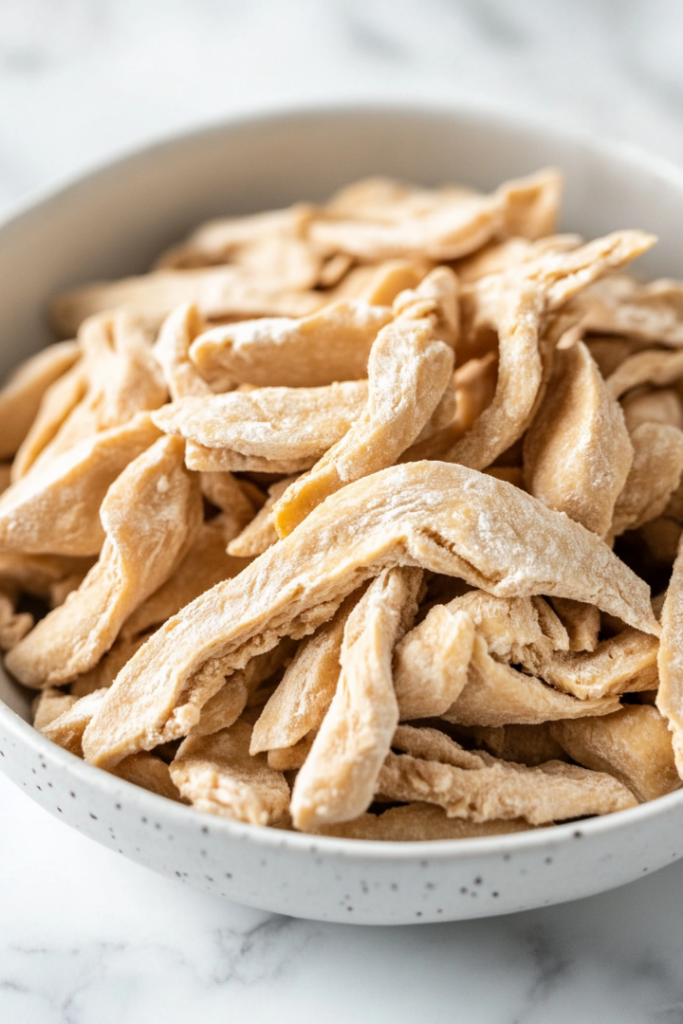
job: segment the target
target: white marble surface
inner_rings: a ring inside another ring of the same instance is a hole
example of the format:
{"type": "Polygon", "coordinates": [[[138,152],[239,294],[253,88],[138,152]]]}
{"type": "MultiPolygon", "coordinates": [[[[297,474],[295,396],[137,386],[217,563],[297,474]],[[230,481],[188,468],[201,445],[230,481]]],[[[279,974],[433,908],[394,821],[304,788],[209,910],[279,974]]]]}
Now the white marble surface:
{"type": "MultiPolygon", "coordinates": [[[[396,1022],[433,1019],[482,1024],[587,1021],[666,1024],[683,1021],[683,862],[625,889],[570,905],[501,919],[408,929],[363,930],[273,917],[214,899],[158,877],[97,846],[54,821],[0,777],[0,1020],[5,1024],[89,1024],[247,1020],[396,1022]]],[[[388,97],[461,100],[515,109],[637,143],[683,164],[683,6],[675,0],[325,0],[0,0],[0,213],[31,192],[154,137],[236,113],[300,103],[388,97]]]]}

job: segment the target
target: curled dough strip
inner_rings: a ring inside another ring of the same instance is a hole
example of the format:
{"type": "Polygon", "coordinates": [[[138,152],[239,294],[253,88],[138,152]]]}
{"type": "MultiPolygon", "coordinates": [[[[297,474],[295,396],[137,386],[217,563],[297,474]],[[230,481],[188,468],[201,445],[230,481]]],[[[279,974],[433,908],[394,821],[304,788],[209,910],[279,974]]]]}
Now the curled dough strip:
{"type": "Polygon", "coordinates": [[[14,483],[26,474],[44,450],[55,437],[63,424],[84,397],[88,383],[85,360],[81,359],[49,387],[44,394],[37,414],[16,454],[11,466],[11,478],[14,483]]]}
{"type": "Polygon", "coordinates": [[[474,626],[468,614],[445,605],[438,605],[431,609],[423,621],[406,635],[396,646],[394,665],[394,685],[401,721],[438,716],[445,712],[455,703],[467,682],[468,670],[474,643],[474,626]]]}
{"type": "Polygon", "coordinates": [[[495,328],[499,338],[498,380],[493,401],[482,413],[468,432],[442,456],[445,460],[458,462],[476,469],[484,469],[521,436],[531,420],[544,375],[543,359],[539,342],[546,315],[565,303],[574,293],[596,279],[644,252],[653,244],[653,238],[640,232],[626,231],[607,236],[568,253],[548,254],[514,272],[485,278],[470,287],[469,297],[475,308],[477,325],[495,328]]]}
{"type": "Polygon", "coordinates": [[[657,634],[660,630],[650,607],[649,588],[594,535],[562,515],[549,510],[514,486],[455,464],[424,462],[394,467],[349,485],[320,506],[292,535],[266,551],[237,577],[208,591],[159,629],[117,677],[102,711],[94,719],[86,737],[87,756],[94,764],[113,764],[128,754],[178,736],[177,723],[193,703],[194,677],[210,659],[222,659],[222,679],[285,635],[304,635],[331,617],[345,596],[386,567],[413,565],[460,578],[495,595],[509,596],[545,593],[592,603],[643,630],[657,634]],[[308,625],[310,615],[322,605],[315,625],[308,625]]]}
{"type": "Polygon", "coordinates": [[[341,671],[335,695],[306,760],[296,779],[290,809],[295,827],[305,831],[320,825],[350,820],[367,810],[375,791],[376,782],[399,719],[399,711],[393,685],[391,664],[393,648],[399,633],[403,608],[413,599],[422,575],[418,569],[396,568],[384,571],[375,579],[348,617],[340,655],[341,671]]]}
{"type": "Polygon", "coordinates": [[[268,701],[255,725],[250,748],[253,754],[273,749],[292,747],[309,733],[320,728],[336,691],[341,669],[340,657],[347,620],[361,593],[355,593],[348,596],[333,618],[318,629],[315,634],[302,640],[279,685],[268,701]]]}
{"type": "Polygon", "coordinates": [[[6,661],[8,669],[24,684],[37,688],[61,684],[92,668],[112,645],[124,621],[173,571],[201,521],[202,510],[198,484],[183,466],[183,442],[173,438],[162,438],[127,467],[109,490],[100,510],[106,540],[99,560],[69,600],[42,619],[31,633],[13,649],[6,661]]]}
{"type": "Polygon", "coordinates": [[[648,706],[626,705],[616,714],[597,719],[587,718],[579,721],[553,723],[550,727],[551,735],[566,751],[573,760],[587,768],[611,774],[631,790],[641,802],[654,799],[681,787],[681,781],[676,770],[670,736],[665,721],[655,707],[648,706]]]}

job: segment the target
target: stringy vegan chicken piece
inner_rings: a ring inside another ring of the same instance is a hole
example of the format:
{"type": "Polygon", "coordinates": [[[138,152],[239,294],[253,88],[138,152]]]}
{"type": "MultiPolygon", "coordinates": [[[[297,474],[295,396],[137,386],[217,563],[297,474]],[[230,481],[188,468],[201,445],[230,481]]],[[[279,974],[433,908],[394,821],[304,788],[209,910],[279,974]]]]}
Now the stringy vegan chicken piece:
{"type": "Polygon", "coordinates": [[[32,357],[0,388],[0,645],[8,672],[35,690],[34,726],[64,750],[155,794],[234,821],[347,839],[402,842],[496,836],[629,808],[680,788],[683,771],[683,557],[677,555],[683,515],[683,283],[640,283],[621,269],[653,244],[653,237],[631,229],[586,242],[576,235],[556,235],[562,177],[550,168],[483,194],[456,184],[430,189],[380,177],[343,187],[329,202],[213,220],[161,255],[148,275],[77,287],[52,303],[52,321],[63,341],[32,357]]]}

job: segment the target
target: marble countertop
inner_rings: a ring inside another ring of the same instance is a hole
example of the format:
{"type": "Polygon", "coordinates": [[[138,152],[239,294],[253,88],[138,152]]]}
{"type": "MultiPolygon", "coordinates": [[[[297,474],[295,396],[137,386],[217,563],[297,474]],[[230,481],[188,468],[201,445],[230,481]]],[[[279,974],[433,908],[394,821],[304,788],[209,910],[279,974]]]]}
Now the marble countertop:
{"type": "MultiPolygon", "coordinates": [[[[371,1020],[377,1024],[430,1019],[483,1024],[595,1021],[605,1024],[672,1024],[683,1020],[683,862],[629,887],[576,903],[499,919],[414,928],[368,929],[303,922],[252,911],[162,879],[81,837],[45,814],[0,776],[0,1020],[5,1024],[97,1024],[201,1021],[206,1024],[244,1016],[253,1024],[323,1019],[328,1023],[371,1020]]],[[[28,194],[153,138],[242,112],[333,100],[396,98],[476,103],[538,116],[644,146],[683,165],[683,7],[675,0],[575,0],[568,4],[532,0],[402,0],[165,0],[0,0],[0,216],[28,194]]]]}

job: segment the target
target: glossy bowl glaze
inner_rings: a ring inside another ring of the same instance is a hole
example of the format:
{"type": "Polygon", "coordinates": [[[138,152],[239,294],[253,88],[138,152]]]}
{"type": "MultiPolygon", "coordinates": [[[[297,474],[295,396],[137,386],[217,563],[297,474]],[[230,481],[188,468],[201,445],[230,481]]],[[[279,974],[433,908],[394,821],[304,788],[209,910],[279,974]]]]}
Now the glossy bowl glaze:
{"type": "MultiPolygon", "coordinates": [[[[44,324],[45,303],[56,291],[82,282],[144,271],[160,251],[206,217],[255,211],[303,199],[322,200],[336,188],[363,175],[383,173],[427,184],[458,180],[484,189],[551,163],[564,171],[567,183],[562,227],[591,237],[617,228],[636,227],[657,233],[662,241],[640,264],[645,276],[683,276],[683,174],[653,157],[489,114],[447,108],[368,107],[305,111],[233,122],[159,144],[108,166],[25,208],[0,227],[0,374],[50,340],[44,324]]],[[[28,724],[31,694],[0,673],[0,768],[38,803],[87,836],[156,871],[247,904],[293,916],[371,924],[444,921],[511,912],[573,899],[624,884],[683,856],[683,791],[619,814],[532,832],[484,839],[398,844],[319,838],[244,825],[204,815],[141,790],[83,762],[47,741],[28,724]]]]}

